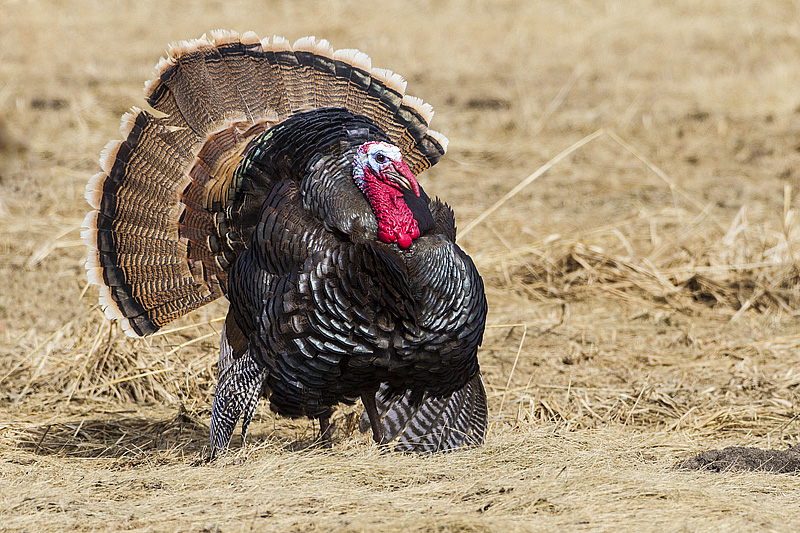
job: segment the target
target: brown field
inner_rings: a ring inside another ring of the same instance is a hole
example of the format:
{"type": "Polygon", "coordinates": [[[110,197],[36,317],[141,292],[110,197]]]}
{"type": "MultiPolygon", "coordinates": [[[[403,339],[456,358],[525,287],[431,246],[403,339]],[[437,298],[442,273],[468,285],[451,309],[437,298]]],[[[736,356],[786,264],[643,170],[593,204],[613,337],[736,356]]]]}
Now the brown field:
{"type": "Polygon", "coordinates": [[[392,1],[385,9],[367,2],[113,1],[0,1],[0,519],[0,531],[132,530],[151,531],[397,531],[800,531],[800,477],[784,474],[677,470],[673,465],[699,451],[733,445],[786,449],[800,441],[800,219],[800,8],[792,2],[726,1],[392,1]],[[87,209],[82,193],[106,141],[118,137],[119,117],[132,105],[145,106],[141,89],[169,41],[192,38],[214,28],[329,39],[335,48],[358,48],[408,80],[408,91],[435,106],[433,127],[451,138],[447,157],[419,181],[454,206],[461,229],[460,244],[471,253],[486,282],[491,311],[480,357],[490,395],[491,428],[485,446],[455,454],[429,457],[382,454],[354,428],[354,408],[341,410],[333,450],[315,447],[312,422],[276,419],[264,406],[257,414],[251,444],[209,464],[203,463],[223,302],[192,314],[148,340],[130,340],[102,315],[84,273],[80,225],[87,209]]]}

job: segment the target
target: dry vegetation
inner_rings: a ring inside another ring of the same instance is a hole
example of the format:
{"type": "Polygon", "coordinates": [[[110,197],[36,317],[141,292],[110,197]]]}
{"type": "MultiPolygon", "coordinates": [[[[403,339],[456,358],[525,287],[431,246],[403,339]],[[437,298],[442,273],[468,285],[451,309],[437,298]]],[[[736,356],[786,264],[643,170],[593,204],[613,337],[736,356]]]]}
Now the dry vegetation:
{"type": "Polygon", "coordinates": [[[0,530],[373,530],[786,530],[800,529],[800,478],[788,474],[676,471],[674,464],[702,450],[732,445],[787,449],[800,441],[800,325],[800,221],[795,210],[800,189],[800,11],[792,2],[509,1],[396,2],[381,10],[360,2],[58,2],[5,0],[0,3],[0,422],[0,530]],[[433,126],[451,137],[450,153],[420,181],[455,207],[462,229],[459,242],[472,254],[487,284],[491,315],[480,357],[490,391],[491,429],[486,446],[454,455],[429,457],[383,455],[354,429],[354,411],[342,410],[333,451],[315,448],[311,422],[278,420],[265,409],[258,412],[252,444],[211,464],[203,463],[222,303],[195,313],[148,340],[131,341],[103,317],[85,280],[79,230],[84,213],[83,188],[107,139],[116,138],[119,117],[132,105],[144,105],[140,90],[168,41],[194,37],[218,26],[295,38],[309,34],[327,38],[338,48],[357,47],[407,78],[410,93],[423,97],[438,110],[433,126]]]}

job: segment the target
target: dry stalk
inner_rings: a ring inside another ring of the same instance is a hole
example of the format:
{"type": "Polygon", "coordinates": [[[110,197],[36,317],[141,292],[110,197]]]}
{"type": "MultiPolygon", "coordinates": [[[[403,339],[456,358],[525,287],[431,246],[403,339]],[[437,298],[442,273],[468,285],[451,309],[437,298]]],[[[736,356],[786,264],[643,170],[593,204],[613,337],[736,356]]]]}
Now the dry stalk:
{"type": "Polygon", "coordinates": [[[596,131],[573,144],[543,165],[533,173],[519,183],[494,204],[484,211],[457,234],[457,240],[463,237],[490,215],[530,184],[536,180],[548,170],[575,151],[602,135],[605,131],[601,129],[596,131]]]}
{"type": "MultiPolygon", "coordinates": [[[[513,377],[525,339],[527,332],[527,325],[523,324],[508,325],[513,328],[514,327],[521,326],[523,330],[520,342],[506,385],[505,390],[498,409],[497,415],[498,419],[501,416],[503,407],[505,402],[506,394],[510,386],[511,381],[513,377]]],[[[500,327],[499,325],[494,327],[500,327]]]]}

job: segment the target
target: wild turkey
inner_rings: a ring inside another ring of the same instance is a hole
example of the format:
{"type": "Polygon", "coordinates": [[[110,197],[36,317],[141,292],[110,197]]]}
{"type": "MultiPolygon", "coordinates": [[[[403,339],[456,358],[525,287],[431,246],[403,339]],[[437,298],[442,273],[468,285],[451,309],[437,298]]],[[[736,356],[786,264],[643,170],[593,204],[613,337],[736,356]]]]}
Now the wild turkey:
{"type": "Polygon", "coordinates": [[[240,417],[243,441],[260,396],[268,397],[272,409],[283,416],[318,418],[323,439],[329,447],[332,429],[329,420],[334,405],[362,400],[375,441],[409,451],[445,451],[483,443],[486,426],[486,398],[476,354],[482,339],[487,309],[482,281],[471,259],[455,244],[454,214],[447,205],[428,196],[414,177],[437,162],[446,150],[447,138],[427,128],[433,109],[418,99],[404,94],[406,81],[389,71],[371,68],[369,57],[355,50],[333,51],[328,43],[307,36],[291,46],[284,38],[261,41],[254,33],[213,32],[207,37],[174,45],[144,88],[148,102],[160,115],[134,108],[122,118],[122,141],[109,142],[101,156],[102,171],[90,180],[85,195],[93,210],[85,218],[83,236],[90,249],[86,265],[90,282],[99,286],[99,300],[109,318],[118,319],[130,336],[147,336],[174,319],[224,295],[231,301],[222,334],[211,429],[211,453],[227,446],[240,417]]]}

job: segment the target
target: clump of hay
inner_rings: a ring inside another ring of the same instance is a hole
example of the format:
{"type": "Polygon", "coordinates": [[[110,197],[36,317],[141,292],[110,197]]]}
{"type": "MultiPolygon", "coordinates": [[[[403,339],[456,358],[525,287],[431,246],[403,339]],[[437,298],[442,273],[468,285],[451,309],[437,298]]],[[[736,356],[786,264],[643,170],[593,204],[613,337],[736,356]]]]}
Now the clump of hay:
{"type": "Polygon", "coordinates": [[[777,473],[800,473],[800,445],[796,445],[789,449],[783,450],[770,449],[766,450],[749,447],[729,447],[719,450],[709,450],[688,458],[678,464],[677,468],[683,469],[704,470],[716,472],[724,472],[733,470],[754,471],[777,473]]]}
{"type": "Polygon", "coordinates": [[[116,322],[107,320],[96,304],[92,303],[96,297],[90,289],[81,299],[86,307],[85,316],[67,322],[47,339],[30,346],[21,341],[12,356],[17,362],[7,361],[3,381],[9,385],[9,399],[19,404],[32,394],[38,397],[37,403],[41,404],[43,394],[48,405],[66,402],[107,401],[166,404],[181,402],[190,405],[199,402],[210,404],[216,377],[215,367],[219,340],[218,325],[225,319],[218,306],[204,316],[190,317],[146,339],[129,339],[116,322]]]}

